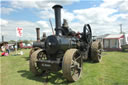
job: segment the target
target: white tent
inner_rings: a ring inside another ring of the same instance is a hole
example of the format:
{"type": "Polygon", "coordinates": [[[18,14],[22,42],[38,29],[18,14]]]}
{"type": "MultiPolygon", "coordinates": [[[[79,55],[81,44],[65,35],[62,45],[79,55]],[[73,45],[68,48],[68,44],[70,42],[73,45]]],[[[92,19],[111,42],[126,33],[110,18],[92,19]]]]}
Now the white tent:
{"type": "Polygon", "coordinates": [[[104,49],[109,50],[121,50],[121,45],[124,45],[125,43],[125,41],[124,34],[111,34],[109,35],[103,38],[105,39],[103,41],[104,49]]]}

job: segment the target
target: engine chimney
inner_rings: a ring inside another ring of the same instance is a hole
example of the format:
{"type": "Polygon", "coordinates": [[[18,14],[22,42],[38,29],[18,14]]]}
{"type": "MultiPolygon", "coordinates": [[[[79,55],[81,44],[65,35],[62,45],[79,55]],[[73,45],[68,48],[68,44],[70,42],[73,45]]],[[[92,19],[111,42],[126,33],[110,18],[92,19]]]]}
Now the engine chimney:
{"type": "Polygon", "coordinates": [[[55,18],[56,28],[55,26],[56,35],[58,35],[62,34],[62,32],[61,28],[62,30],[61,25],[61,8],[64,8],[60,5],[56,5],[54,6],[53,7],[53,8],[55,12],[55,18]]]}
{"type": "Polygon", "coordinates": [[[40,28],[36,28],[37,37],[37,41],[40,42],[40,28]]]}

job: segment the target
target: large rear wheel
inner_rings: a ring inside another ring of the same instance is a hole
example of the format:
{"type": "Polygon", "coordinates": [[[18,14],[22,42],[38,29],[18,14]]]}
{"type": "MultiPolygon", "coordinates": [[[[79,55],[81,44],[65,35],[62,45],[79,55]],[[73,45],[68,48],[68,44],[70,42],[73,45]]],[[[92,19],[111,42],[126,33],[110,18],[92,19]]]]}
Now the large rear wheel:
{"type": "Polygon", "coordinates": [[[63,76],[69,81],[76,81],[80,78],[82,70],[82,62],[83,64],[82,56],[81,56],[79,51],[76,49],[70,49],[66,51],[63,58],[62,66],[63,76]]]}
{"type": "Polygon", "coordinates": [[[44,53],[42,49],[39,49],[35,51],[31,54],[29,65],[30,66],[30,70],[33,74],[37,76],[37,75],[41,75],[43,73],[41,69],[39,68],[38,67],[36,61],[44,59],[43,60],[47,59],[46,58],[46,55],[45,57],[44,53]]]}
{"type": "Polygon", "coordinates": [[[31,49],[29,53],[29,58],[30,58],[33,52],[41,48],[35,47],[31,49]]]}
{"type": "Polygon", "coordinates": [[[102,47],[103,49],[101,42],[99,41],[94,41],[91,46],[91,57],[92,61],[96,62],[100,62],[102,58],[101,54],[102,52],[102,47]]]}

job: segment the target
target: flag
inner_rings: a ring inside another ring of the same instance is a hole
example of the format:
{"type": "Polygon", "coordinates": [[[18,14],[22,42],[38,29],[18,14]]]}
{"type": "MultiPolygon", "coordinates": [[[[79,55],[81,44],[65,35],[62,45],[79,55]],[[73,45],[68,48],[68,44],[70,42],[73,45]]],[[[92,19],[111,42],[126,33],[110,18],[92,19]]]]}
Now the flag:
{"type": "Polygon", "coordinates": [[[23,28],[19,27],[16,28],[16,33],[18,37],[22,37],[23,35],[23,28]]]}

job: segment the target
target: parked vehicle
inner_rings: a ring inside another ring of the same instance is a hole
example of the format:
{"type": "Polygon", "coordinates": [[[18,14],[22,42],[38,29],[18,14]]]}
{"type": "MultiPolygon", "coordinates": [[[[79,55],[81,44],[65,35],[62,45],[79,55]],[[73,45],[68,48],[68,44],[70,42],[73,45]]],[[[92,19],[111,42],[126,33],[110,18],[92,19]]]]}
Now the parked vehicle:
{"type": "Polygon", "coordinates": [[[85,60],[90,59],[95,62],[100,62],[101,60],[101,47],[102,49],[100,42],[96,41],[93,42],[92,39],[92,35],[91,28],[89,24],[85,24],[83,28],[83,32],[81,33],[77,33],[70,29],[66,20],[64,20],[64,22],[62,26],[61,25],[61,10],[62,6],[58,5],[54,5],[53,8],[55,12],[55,20],[56,24],[55,31],[56,33],[57,34],[48,36],[44,41],[42,41],[39,39],[39,35],[37,33],[37,42],[34,42],[33,45],[33,49],[37,48],[37,49],[30,52],[30,71],[36,75],[40,75],[44,73],[51,72],[56,72],[62,70],[63,74],[64,77],[69,81],[77,81],[81,76],[83,63],[83,59],[85,60]]]}

